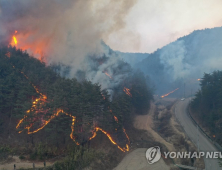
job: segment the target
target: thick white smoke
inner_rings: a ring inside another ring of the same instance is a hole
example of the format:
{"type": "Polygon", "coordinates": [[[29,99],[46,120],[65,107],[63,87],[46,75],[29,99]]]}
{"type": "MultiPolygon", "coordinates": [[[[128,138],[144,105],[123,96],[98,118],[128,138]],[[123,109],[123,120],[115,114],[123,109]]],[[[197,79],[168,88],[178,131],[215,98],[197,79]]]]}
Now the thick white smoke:
{"type": "MultiPolygon", "coordinates": [[[[30,1],[24,0],[2,0],[0,3],[0,37],[3,37],[0,41],[7,41],[9,43],[15,30],[19,32],[15,35],[18,41],[17,47],[27,51],[35,57],[38,58],[42,55],[44,55],[47,64],[60,63],[71,67],[71,76],[74,77],[79,70],[86,72],[86,78],[96,83],[102,84],[102,88],[111,88],[109,77],[103,73],[106,69],[112,77],[112,70],[118,65],[119,59],[108,52],[104,48],[101,44],[101,40],[106,39],[111,33],[121,29],[125,26],[124,18],[136,1],[136,0],[119,1],[105,0],[69,0],[65,1],[61,0],[52,0],[48,1],[42,0],[34,0],[30,1]],[[97,70],[93,70],[90,62],[86,58],[86,56],[93,56],[96,58],[101,58],[104,54],[110,58],[108,60],[100,65],[97,70]]],[[[116,76],[113,83],[117,83],[121,77],[116,76]]]]}
{"type": "Polygon", "coordinates": [[[136,67],[141,69],[146,75],[148,75],[155,85],[156,93],[163,94],[176,88],[180,88],[181,96],[185,95],[184,94],[184,87],[189,95],[193,92],[199,88],[199,83],[198,79],[202,78],[205,73],[211,73],[217,70],[222,70],[222,64],[221,66],[222,58],[222,27],[218,27],[211,29],[207,29],[195,31],[189,35],[180,38],[174,42],[167,45],[151,54],[145,59],[136,65],[136,67]]]}
{"type": "Polygon", "coordinates": [[[182,78],[190,76],[191,69],[192,69],[190,64],[185,62],[186,49],[183,40],[179,40],[172,43],[167,46],[163,47],[160,56],[160,60],[163,65],[164,63],[165,68],[169,69],[168,71],[172,78],[175,80],[179,78],[182,78]]]}
{"type": "Polygon", "coordinates": [[[174,42],[162,48],[160,54],[161,63],[163,64],[167,72],[172,76],[174,80],[182,78],[184,79],[193,78],[198,78],[202,77],[204,73],[210,73],[216,70],[221,70],[222,68],[221,61],[222,63],[222,52],[221,48],[222,44],[222,27],[212,29],[208,29],[194,32],[188,36],[181,38],[174,42]]]}

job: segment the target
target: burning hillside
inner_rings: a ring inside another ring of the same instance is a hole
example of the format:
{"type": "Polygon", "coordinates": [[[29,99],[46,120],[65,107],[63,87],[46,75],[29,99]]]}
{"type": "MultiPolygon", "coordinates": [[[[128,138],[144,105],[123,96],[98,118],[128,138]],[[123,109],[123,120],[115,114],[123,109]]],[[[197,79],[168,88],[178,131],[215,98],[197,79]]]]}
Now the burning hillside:
{"type": "MultiPolygon", "coordinates": [[[[17,123],[16,129],[20,129],[19,132],[20,134],[25,128],[28,134],[36,133],[41,130],[47,125],[54,119],[62,114],[64,114],[69,117],[70,117],[72,121],[70,138],[78,145],[81,144],[76,141],[76,135],[74,135],[74,128],[76,120],[77,119],[75,115],[70,114],[66,112],[61,108],[54,109],[46,108],[46,104],[50,102],[45,94],[41,93],[39,89],[31,82],[30,83],[40,97],[36,98],[32,103],[31,109],[26,110],[26,113],[22,119],[17,123]]],[[[97,68],[101,66],[103,70],[104,69],[103,74],[107,76],[110,80],[110,82],[107,82],[108,87],[109,85],[108,83],[112,84],[112,81],[114,81],[115,85],[118,85],[123,78],[128,74],[128,71],[126,72],[128,66],[124,63],[124,67],[119,65],[113,62],[117,60],[116,59],[110,64],[109,62],[109,58],[103,56],[103,59],[98,62],[91,57],[91,61],[97,65],[97,68]],[[112,77],[108,72],[109,71],[116,75],[112,76],[117,76],[119,80],[112,77]],[[110,65],[110,68],[104,67],[104,63],[110,65]],[[121,70],[125,70],[125,73],[122,71],[121,70]]],[[[92,136],[87,138],[89,140],[93,139],[96,135],[97,131],[100,131],[106,135],[113,144],[117,146],[122,152],[129,151],[129,138],[124,128],[123,127],[123,131],[126,136],[128,141],[124,148],[119,146],[115,140],[111,135],[111,134],[94,124],[92,131],[92,136]]],[[[20,44],[21,40],[18,40],[18,31],[15,31],[11,39],[10,46],[14,46],[20,48],[24,51],[26,47],[22,47],[20,44]]],[[[132,95],[129,88],[124,87],[123,90],[128,96],[132,97],[132,95]]],[[[29,77],[22,71],[19,72],[29,81],[29,77]]],[[[11,54],[7,51],[6,56],[10,58],[11,54]]],[[[118,119],[114,114],[114,120],[118,123],[118,119]]],[[[106,96],[102,95],[103,99],[106,100],[106,96]]],[[[13,64],[12,66],[16,71],[16,68],[13,64]]],[[[42,55],[40,61],[42,62],[42,55]]],[[[113,114],[112,110],[109,112],[113,114]]],[[[100,70],[95,71],[96,69],[93,71],[97,72],[100,70]]]]}
{"type": "MultiPolygon", "coordinates": [[[[78,145],[81,143],[76,141],[77,137],[74,128],[76,120],[78,120],[76,116],[66,112],[61,108],[53,109],[47,108],[46,104],[53,101],[48,101],[48,97],[45,94],[41,93],[39,89],[31,82],[30,83],[40,97],[36,98],[32,103],[31,108],[27,110],[23,118],[17,123],[16,129],[20,129],[19,132],[20,134],[25,128],[28,134],[36,133],[41,130],[47,125],[54,119],[62,114],[63,114],[71,118],[72,121],[70,138],[78,145]]],[[[127,75],[129,71],[127,71],[128,67],[126,63],[122,62],[123,66],[119,65],[119,63],[112,63],[109,68],[104,68],[104,62],[105,66],[110,59],[107,57],[103,56],[103,59],[100,59],[100,63],[92,57],[88,58],[98,66],[94,68],[94,72],[99,72],[98,67],[102,66],[103,70],[104,69],[103,74],[109,78],[110,84],[114,81],[115,85],[118,85],[123,78],[127,75]],[[111,72],[115,75],[112,76],[107,72],[111,72]],[[115,76],[117,76],[119,80],[115,79],[115,76]]],[[[128,141],[125,147],[120,147],[110,133],[104,130],[98,126],[98,120],[94,120],[97,124],[93,123],[92,136],[88,136],[88,140],[94,139],[98,131],[100,131],[106,135],[113,144],[117,146],[122,152],[129,151],[129,138],[124,128],[123,127],[123,131],[128,141]]],[[[16,33],[12,36],[10,46],[18,47],[20,45],[20,41],[17,40],[17,31],[14,32],[16,33]]],[[[132,97],[132,95],[129,88],[123,87],[123,91],[130,97],[132,97]]],[[[19,72],[29,81],[29,77],[22,71],[19,72]]],[[[113,115],[114,120],[118,124],[119,122],[117,116],[113,115]]],[[[10,58],[11,54],[7,51],[6,56],[10,58]]],[[[106,97],[102,94],[103,99],[106,100],[106,97]]],[[[16,68],[13,64],[12,66],[16,71],[16,68]]],[[[112,110],[110,110],[110,113],[113,114],[112,110]]]]}
{"type": "MultiPolygon", "coordinates": [[[[29,56],[28,54],[9,46],[1,49],[2,54],[1,57],[1,64],[8,64],[9,66],[4,68],[11,74],[1,74],[13,76],[16,75],[19,81],[13,81],[16,85],[16,90],[12,90],[14,95],[10,95],[11,91],[1,91],[1,94],[9,96],[4,98],[3,102],[13,104],[7,107],[14,108],[11,113],[16,114],[16,117],[20,117],[14,125],[19,133],[36,134],[45,132],[45,129],[49,129],[54,126],[58,122],[64,123],[69,126],[68,130],[66,126],[61,129],[71,133],[69,133],[70,138],[78,145],[95,138],[100,133],[104,134],[112,144],[116,145],[120,150],[124,152],[129,150],[129,144],[130,140],[124,127],[125,123],[129,121],[128,118],[132,107],[138,108],[138,114],[143,107],[142,103],[135,103],[132,101],[143,100],[146,107],[148,102],[145,94],[142,90],[146,90],[146,85],[143,86],[142,79],[139,79],[138,76],[127,78],[125,83],[122,83],[117,87],[122,90],[114,89],[115,97],[110,101],[109,93],[105,90],[102,90],[99,85],[95,85],[88,81],[79,82],[75,79],[71,79],[63,78],[56,74],[50,67],[46,67],[43,63],[29,56]],[[13,102],[4,101],[9,97],[13,97],[8,100],[13,102]],[[121,107],[125,108],[120,110],[121,107]],[[134,78],[138,79],[135,81],[134,78]]],[[[112,79],[104,73],[101,73],[111,81],[115,81],[115,75],[118,70],[115,70],[114,75],[110,75],[112,79]]],[[[53,128],[51,128],[51,135],[59,135],[59,133],[53,128]]],[[[2,80],[7,81],[8,78],[4,77],[2,80]]],[[[13,89],[14,85],[9,86],[13,89]]],[[[123,67],[119,67],[120,71],[123,67]]]]}
{"type": "Polygon", "coordinates": [[[7,1],[3,0],[0,4],[1,9],[0,20],[0,44],[12,44],[10,45],[28,52],[31,55],[48,65],[56,65],[61,64],[70,68],[67,77],[71,78],[75,77],[79,78],[79,73],[84,72],[84,78],[93,82],[101,84],[103,89],[112,89],[126,76],[126,72],[122,75],[114,73],[123,62],[119,59],[115,53],[107,49],[102,45],[101,41],[107,39],[112,32],[121,29],[124,25],[123,18],[134,4],[134,0],[113,2],[108,0],[100,3],[100,5],[96,5],[94,1],[85,1],[75,0],[73,1],[69,0],[65,2],[54,0],[50,3],[43,0],[32,2],[28,2],[24,0],[18,1],[12,0],[13,5],[7,1]],[[101,60],[105,55],[107,58],[105,62],[99,64],[95,70],[95,62],[91,60],[101,60]],[[113,75],[113,81],[110,81],[108,77],[103,72],[113,75]],[[117,7],[114,12],[112,8],[107,8],[110,6],[117,7]],[[103,27],[107,28],[104,31],[103,27]]]}
{"type": "MultiPolygon", "coordinates": [[[[90,8],[89,13],[91,13],[91,3],[87,2],[87,7],[82,1],[70,2],[70,6],[65,13],[62,12],[65,7],[58,5],[56,1],[53,5],[41,1],[35,2],[35,8],[27,1],[25,7],[23,1],[17,2],[17,8],[9,6],[6,1],[0,3],[4,8],[2,10],[3,15],[0,19],[1,27],[0,36],[5,38],[1,41],[2,48],[1,53],[2,60],[12,67],[5,69],[10,73],[17,74],[22,85],[14,92],[13,86],[9,86],[13,92],[10,108],[15,108],[14,112],[17,113],[15,127],[19,133],[35,134],[51,130],[50,136],[63,134],[69,133],[70,138],[78,145],[88,142],[96,137],[100,133],[104,134],[112,144],[116,145],[118,149],[124,152],[129,151],[129,147],[130,139],[124,127],[125,123],[130,121],[128,119],[131,110],[135,107],[137,112],[141,113],[141,108],[146,112],[149,107],[150,96],[146,96],[142,90],[146,93],[147,87],[144,83],[144,77],[134,82],[133,72],[130,65],[119,59],[116,53],[110,49],[106,48],[101,40],[102,36],[102,32],[94,27],[95,18],[92,19],[93,23],[88,22],[91,30],[87,35],[87,28],[79,19],[74,17],[74,23],[70,24],[70,14],[72,14],[74,9],[78,9],[79,7],[90,8]],[[58,129],[58,122],[65,123],[64,127],[58,129]],[[145,101],[141,103],[135,102],[137,99],[145,101]],[[8,14],[7,8],[12,8],[8,14]],[[28,7],[32,10],[25,12],[28,7]],[[36,11],[37,7],[40,7],[40,11],[36,11]],[[134,85],[136,82],[139,86],[134,85]],[[12,14],[20,14],[16,16],[12,14]],[[22,104],[22,99],[25,104],[22,104]]],[[[83,21],[87,20],[83,14],[83,21]]],[[[120,5],[126,5],[122,1],[120,5]]],[[[8,91],[5,95],[11,94],[8,91]]],[[[74,10],[76,15],[77,10],[74,10]]]]}
{"type": "MultiPolygon", "coordinates": [[[[19,133],[20,133],[25,129],[27,130],[27,134],[31,134],[36,133],[41,130],[49,123],[54,119],[62,114],[64,114],[69,117],[70,117],[72,121],[70,138],[78,145],[80,144],[80,143],[76,141],[76,138],[74,134],[74,128],[76,120],[76,116],[73,115],[68,113],[64,112],[64,110],[60,108],[58,108],[51,113],[53,114],[49,114],[50,108],[44,109],[44,105],[48,102],[47,100],[47,96],[41,93],[37,87],[33,84],[30,81],[30,83],[40,97],[35,99],[32,103],[32,104],[31,108],[27,110],[25,115],[24,116],[18,123],[16,126],[16,129],[21,129],[22,126],[23,130],[20,130],[19,133]]],[[[129,138],[124,128],[123,129],[124,134],[125,134],[128,141],[125,147],[120,147],[115,140],[111,135],[111,134],[99,127],[95,126],[93,130],[92,131],[92,136],[87,139],[91,140],[96,137],[97,131],[100,131],[106,135],[112,143],[118,147],[121,151],[126,152],[124,151],[129,151],[129,142],[130,144],[129,138]]],[[[28,77],[24,72],[20,71],[21,74],[29,81],[28,77]]],[[[6,52],[6,56],[10,58],[10,52],[6,52]]],[[[118,119],[114,114],[114,119],[118,124],[118,119]]],[[[15,36],[13,36],[13,40],[17,43],[15,36]]],[[[16,72],[16,67],[12,64],[13,70],[14,68],[16,72]]],[[[102,95],[104,99],[105,101],[105,97],[102,95]]],[[[110,110],[110,113],[112,113],[112,110],[110,110]]]]}
{"type": "MultiPolygon", "coordinates": [[[[108,56],[107,57],[104,53],[102,56],[97,56],[93,55],[84,57],[87,60],[85,60],[83,65],[87,65],[87,67],[84,67],[78,70],[78,72],[74,74],[74,76],[72,71],[73,67],[68,64],[69,65],[64,65],[61,67],[66,67],[68,66],[70,68],[68,72],[66,72],[65,76],[70,78],[71,77],[75,77],[80,80],[84,80],[86,79],[92,81],[93,83],[97,83],[101,84],[103,89],[107,89],[111,93],[112,93],[112,89],[120,84],[120,82],[124,80],[128,75],[131,70],[129,65],[118,59],[118,58],[115,53],[110,51],[108,56]],[[84,74],[78,75],[79,72],[81,72],[84,74]],[[110,75],[112,74],[113,76],[110,75]]],[[[42,51],[38,50],[33,51],[33,50],[29,51],[30,49],[29,45],[24,45],[23,41],[18,37],[20,37],[18,31],[15,31],[11,38],[10,45],[14,47],[18,48],[24,51],[30,52],[34,52],[34,56],[42,62],[46,62],[47,65],[48,60],[46,56],[43,55],[42,51]]],[[[64,75],[62,72],[63,68],[60,68],[59,73],[63,74],[64,75]]],[[[58,64],[54,63],[55,67],[58,64]]]]}

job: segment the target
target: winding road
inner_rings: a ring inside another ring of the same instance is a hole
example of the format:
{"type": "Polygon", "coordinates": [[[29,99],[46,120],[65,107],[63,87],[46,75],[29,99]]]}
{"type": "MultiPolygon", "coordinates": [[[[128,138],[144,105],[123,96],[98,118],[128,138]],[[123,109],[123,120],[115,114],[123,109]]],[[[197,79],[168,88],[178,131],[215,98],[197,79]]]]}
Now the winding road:
{"type": "MultiPolygon", "coordinates": [[[[218,151],[211,142],[194,124],[188,115],[186,110],[190,99],[187,99],[183,101],[179,101],[176,105],[175,110],[175,115],[177,119],[183,127],[183,128],[188,136],[196,146],[198,149],[199,147],[199,151],[205,151],[203,152],[210,151],[218,151]]],[[[210,159],[204,158],[205,165],[205,169],[208,170],[222,170],[222,167],[219,166],[218,161],[217,159],[210,159]]]]}

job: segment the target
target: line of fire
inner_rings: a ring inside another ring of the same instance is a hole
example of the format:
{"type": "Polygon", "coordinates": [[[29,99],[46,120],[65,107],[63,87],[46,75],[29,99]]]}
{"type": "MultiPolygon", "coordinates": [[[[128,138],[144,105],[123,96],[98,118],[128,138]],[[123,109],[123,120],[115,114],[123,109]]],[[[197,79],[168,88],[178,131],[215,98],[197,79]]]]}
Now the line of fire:
{"type": "MultiPolygon", "coordinates": [[[[16,126],[17,131],[18,129],[18,133],[22,133],[25,130],[27,130],[27,134],[31,134],[36,133],[41,130],[47,125],[54,119],[62,114],[67,116],[70,117],[72,123],[71,124],[71,129],[70,138],[77,144],[75,145],[80,145],[80,144],[77,140],[76,142],[76,137],[74,134],[75,129],[74,131],[75,124],[77,120],[76,116],[66,112],[62,109],[61,108],[57,108],[57,109],[51,112],[54,114],[48,115],[46,114],[51,110],[49,109],[44,109],[44,105],[48,102],[50,102],[45,94],[41,93],[39,89],[34,84],[29,81],[29,78],[24,72],[20,71],[20,72],[29,82],[35,90],[39,97],[34,100],[30,109],[26,111],[26,112],[23,118],[19,120],[17,125],[16,126]],[[38,127],[33,127],[37,124],[35,123],[38,123],[38,127]],[[22,125],[25,123],[26,121],[26,125],[22,125]],[[31,117],[31,113],[33,113],[32,115],[31,117]]],[[[127,131],[123,128],[122,130],[125,135],[127,139],[127,142],[124,147],[119,146],[118,144],[112,136],[112,135],[103,129],[97,126],[95,126],[91,133],[92,133],[92,136],[88,138],[88,142],[89,141],[96,137],[98,131],[100,131],[105,135],[107,136],[111,143],[115,145],[123,152],[129,151],[129,147],[130,141],[129,137],[126,132],[127,131]]],[[[17,46],[19,42],[18,41],[16,37],[17,32],[16,30],[13,36],[12,35],[12,40],[10,44],[12,46],[17,46]]],[[[129,88],[124,87],[123,90],[128,97],[132,97],[132,95],[129,88]]],[[[110,112],[113,116],[113,118],[118,124],[118,118],[113,113],[111,109],[110,112]]],[[[107,76],[111,79],[113,79],[111,75],[107,73],[109,72],[104,71],[104,74],[107,76]]],[[[10,52],[9,52],[5,54],[5,55],[10,58],[10,52]]],[[[105,95],[101,94],[104,100],[105,100],[105,95]]],[[[15,66],[12,65],[13,68],[16,69],[15,66]]]]}
{"type": "Polygon", "coordinates": [[[161,98],[163,98],[173,93],[178,90],[180,89],[178,88],[168,93],[161,96],[161,98]]]}

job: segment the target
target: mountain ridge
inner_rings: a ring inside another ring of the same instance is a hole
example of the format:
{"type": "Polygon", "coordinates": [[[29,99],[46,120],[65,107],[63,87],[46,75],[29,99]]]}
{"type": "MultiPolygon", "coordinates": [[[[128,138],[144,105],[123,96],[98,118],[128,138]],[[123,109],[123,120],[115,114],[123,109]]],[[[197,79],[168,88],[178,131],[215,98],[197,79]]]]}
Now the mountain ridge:
{"type": "Polygon", "coordinates": [[[175,87],[181,86],[185,83],[188,84],[190,83],[189,89],[198,89],[198,84],[194,81],[202,76],[206,72],[212,72],[215,70],[222,69],[222,65],[218,64],[222,62],[222,27],[216,27],[211,29],[195,30],[191,34],[178,38],[176,41],[172,42],[150,54],[149,56],[136,64],[134,68],[140,69],[144,74],[149,76],[152,82],[154,83],[157,90],[160,94],[168,91],[175,87]]]}

